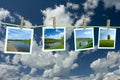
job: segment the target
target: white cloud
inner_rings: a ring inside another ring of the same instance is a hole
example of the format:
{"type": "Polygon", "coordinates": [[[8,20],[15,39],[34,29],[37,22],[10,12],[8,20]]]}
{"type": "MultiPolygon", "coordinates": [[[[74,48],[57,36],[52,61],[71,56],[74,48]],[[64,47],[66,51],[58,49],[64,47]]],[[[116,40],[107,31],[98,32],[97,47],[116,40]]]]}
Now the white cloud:
{"type": "Polygon", "coordinates": [[[2,40],[0,40],[0,45],[1,45],[0,47],[0,51],[3,52],[4,52],[5,42],[2,40]]]}
{"type": "Polygon", "coordinates": [[[109,0],[103,0],[105,8],[110,8],[114,6],[115,6],[116,10],[120,10],[120,0],[113,0],[115,1],[111,0],[107,1],[109,0]]]}
{"type": "Polygon", "coordinates": [[[91,21],[90,16],[86,15],[88,14],[83,14],[80,18],[80,19],[76,21],[75,26],[79,26],[83,25],[83,19],[86,19],[86,23],[89,23],[91,21]]]}
{"type": "Polygon", "coordinates": [[[65,8],[67,8],[63,5],[59,5],[61,6],[56,6],[56,8],[55,9],[49,8],[48,8],[45,10],[40,11],[43,13],[44,17],[44,24],[48,24],[49,25],[50,24],[51,26],[52,22],[52,17],[54,17],[55,15],[56,19],[56,24],[60,26],[60,25],[63,26],[61,25],[66,26],[70,26],[73,22],[73,20],[70,16],[72,15],[68,12],[67,12],[65,8]]]}
{"type": "Polygon", "coordinates": [[[0,21],[5,20],[7,19],[5,18],[9,18],[12,23],[14,21],[14,18],[11,16],[9,11],[3,8],[0,8],[0,21]]]}
{"type": "Polygon", "coordinates": [[[107,56],[104,58],[98,59],[92,62],[90,66],[95,72],[94,74],[90,74],[89,76],[84,77],[80,77],[74,76],[76,77],[69,77],[73,79],[71,80],[115,80],[120,79],[120,52],[108,52],[107,56]],[[112,70],[113,69],[115,70],[112,70]],[[112,71],[109,71],[110,70],[112,71]]]}
{"type": "Polygon", "coordinates": [[[47,35],[44,37],[48,38],[61,39],[62,36],[64,36],[64,33],[62,32],[60,33],[55,35],[51,35],[47,36],[47,35]]]}
{"type": "Polygon", "coordinates": [[[71,9],[75,10],[79,9],[79,4],[76,4],[68,2],[67,4],[67,8],[73,8],[71,9]]]}
{"type": "Polygon", "coordinates": [[[83,6],[85,13],[81,15],[80,19],[76,21],[75,25],[78,26],[82,25],[83,23],[83,18],[87,19],[86,20],[87,25],[91,20],[91,16],[95,15],[94,14],[94,9],[98,6],[99,0],[87,0],[84,4],[83,2],[83,6]]]}
{"type": "Polygon", "coordinates": [[[91,64],[91,68],[95,70],[97,72],[108,72],[108,69],[114,68],[115,66],[115,68],[120,66],[117,65],[120,65],[120,57],[119,52],[115,53],[117,52],[108,52],[107,58],[99,59],[95,61],[91,64]],[[116,64],[116,62],[117,62],[117,63],[116,64]]]}
{"type": "Polygon", "coordinates": [[[24,20],[24,25],[27,26],[32,26],[32,23],[30,21],[26,20],[24,20]]]}
{"type": "Polygon", "coordinates": [[[3,20],[4,20],[8,17],[10,16],[10,12],[9,11],[2,8],[0,8],[0,21],[3,20]]]}
{"type": "Polygon", "coordinates": [[[19,67],[18,66],[14,66],[5,64],[0,64],[0,72],[1,70],[0,75],[0,79],[3,80],[12,80],[7,78],[15,78],[16,75],[19,71],[19,67]]]}
{"type": "Polygon", "coordinates": [[[83,4],[84,8],[85,11],[91,10],[94,10],[98,5],[99,0],[88,0],[83,4]]]}

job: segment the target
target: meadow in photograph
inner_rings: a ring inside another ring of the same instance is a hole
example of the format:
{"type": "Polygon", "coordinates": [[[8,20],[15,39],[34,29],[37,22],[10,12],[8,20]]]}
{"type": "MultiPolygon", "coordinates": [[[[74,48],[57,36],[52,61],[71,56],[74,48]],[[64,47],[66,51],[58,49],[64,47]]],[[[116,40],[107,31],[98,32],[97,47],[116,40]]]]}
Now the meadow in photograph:
{"type": "Polygon", "coordinates": [[[99,48],[114,48],[115,46],[115,39],[116,33],[116,29],[112,29],[100,28],[99,31],[100,31],[99,34],[99,48]]]}
{"type": "Polygon", "coordinates": [[[44,43],[44,50],[64,50],[65,48],[65,41],[64,43],[65,39],[65,29],[63,28],[59,28],[53,29],[55,28],[44,28],[43,32],[44,30],[43,34],[44,38],[43,37],[44,41],[43,39],[44,43]]]}
{"type": "Polygon", "coordinates": [[[76,50],[81,50],[92,49],[94,44],[94,40],[93,29],[91,28],[87,28],[89,29],[76,29],[74,30],[75,40],[75,46],[76,50]]]}
{"type": "Polygon", "coordinates": [[[8,52],[18,53],[22,53],[27,52],[25,53],[30,53],[31,47],[32,46],[31,43],[33,36],[33,30],[31,29],[25,29],[15,28],[9,27],[7,28],[6,37],[6,52],[10,53],[8,52]]]}

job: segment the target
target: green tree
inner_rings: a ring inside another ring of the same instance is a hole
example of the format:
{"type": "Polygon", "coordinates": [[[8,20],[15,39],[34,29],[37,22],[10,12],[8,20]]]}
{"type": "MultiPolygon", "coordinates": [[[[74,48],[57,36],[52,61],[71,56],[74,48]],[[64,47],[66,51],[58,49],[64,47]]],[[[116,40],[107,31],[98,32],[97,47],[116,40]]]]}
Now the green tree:
{"type": "Polygon", "coordinates": [[[108,34],[107,39],[110,40],[110,35],[109,36],[108,34]]]}
{"type": "Polygon", "coordinates": [[[80,41],[79,46],[82,46],[81,42],[80,41]]]}

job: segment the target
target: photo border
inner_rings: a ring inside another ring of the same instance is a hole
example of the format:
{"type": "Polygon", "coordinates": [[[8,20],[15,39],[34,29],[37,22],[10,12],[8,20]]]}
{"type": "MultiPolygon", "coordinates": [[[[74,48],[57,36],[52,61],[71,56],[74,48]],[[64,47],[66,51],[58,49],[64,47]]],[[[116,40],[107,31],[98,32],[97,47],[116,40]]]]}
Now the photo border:
{"type": "Polygon", "coordinates": [[[8,33],[8,29],[21,29],[17,27],[13,27],[7,26],[6,33],[6,34],[5,38],[6,36],[5,41],[5,45],[4,52],[10,54],[31,54],[32,52],[33,40],[34,30],[32,29],[22,28],[22,30],[31,30],[32,31],[31,38],[30,51],[31,52],[17,52],[7,51],[7,45],[8,33]]]}
{"type": "Polygon", "coordinates": [[[45,51],[62,51],[66,50],[66,28],[64,27],[57,27],[55,28],[51,27],[47,26],[49,27],[43,27],[42,32],[42,40],[43,46],[42,50],[45,51]],[[47,50],[43,47],[45,46],[44,43],[45,45],[44,40],[44,36],[45,34],[44,33],[45,29],[64,29],[64,49],[57,49],[47,50]]]}
{"type": "Polygon", "coordinates": [[[111,29],[109,30],[114,30],[115,32],[114,40],[115,38],[114,43],[114,47],[99,47],[100,41],[99,43],[100,39],[100,29],[105,29],[106,30],[108,28],[104,28],[100,27],[99,29],[98,40],[98,49],[115,49],[116,41],[116,31],[118,31],[114,28],[110,28],[107,30],[111,29]]]}
{"type": "Polygon", "coordinates": [[[76,46],[76,30],[84,30],[84,28],[77,28],[79,29],[74,29],[74,47],[75,51],[79,51],[90,50],[95,48],[94,43],[95,43],[94,40],[94,28],[85,28],[88,29],[92,29],[92,33],[93,41],[93,47],[84,49],[77,49],[76,46]]]}

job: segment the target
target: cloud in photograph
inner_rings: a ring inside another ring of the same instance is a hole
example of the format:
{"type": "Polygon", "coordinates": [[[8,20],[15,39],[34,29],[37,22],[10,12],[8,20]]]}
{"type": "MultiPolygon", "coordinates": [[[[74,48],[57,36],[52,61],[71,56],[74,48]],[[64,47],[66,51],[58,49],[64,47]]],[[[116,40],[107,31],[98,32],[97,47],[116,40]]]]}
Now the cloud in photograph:
{"type": "Polygon", "coordinates": [[[93,37],[93,33],[92,29],[87,29],[83,30],[85,29],[79,29],[81,30],[76,30],[76,38],[92,38],[93,37]]]}
{"type": "Polygon", "coordinates": [[[60,38],[64,36],[64,29],[45,29],[44,35],[45,33],[45,38],[49,38],[58,39],[62,39],[60,38]]]}
{"type": "Polygon", "coordinates": [[[100,29],[100,40],[106,40],[108,35],[110,35],[110,38],[113,40],[115,40],[116,33],[116,29],[100,29]]]}
{"type": "Polygon", "coordinates": [[[32,31],[32,30],[28,29],[30,30],[25,29],[21,29],[23,30],[16,28],[8,28],[8,39],[31,39],[32,31]]]}

